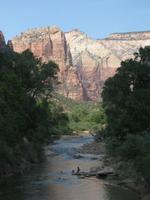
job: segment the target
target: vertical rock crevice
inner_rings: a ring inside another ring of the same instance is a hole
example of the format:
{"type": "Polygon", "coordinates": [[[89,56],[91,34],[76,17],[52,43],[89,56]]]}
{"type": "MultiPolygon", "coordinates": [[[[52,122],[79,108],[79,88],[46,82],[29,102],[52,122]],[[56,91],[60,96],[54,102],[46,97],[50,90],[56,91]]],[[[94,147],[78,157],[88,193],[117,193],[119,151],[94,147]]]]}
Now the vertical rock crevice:
{"type": "MultiPolygon", "coordinates": [[[[14,51],[21,52],[29,48],[35,55],[39,57],[45,62],[52,60],[58,64],[60,70],[59,75],[59,79],[61,83],[58,89],[59,92],[71,98],[78,100],[98,100],[104,83],[107,78],[115,74],[116,69],[120,66],[121,61],[132,57],[134,52],[138,51],[141,46],[143,47],[150,44],[150,32],[127,33],[123,34],[118,33],[116,34],[112,34],[108,37],[104,39],[100,40],[94,40],[90,38],[84,33],[76,29],[69,32],[65,33],[59,28],[55,26],[51,27],[36,29],[29,30],[16,37],[12,40],[14,51]]],[[[0,39],[3,40],[3,36],[0,32],[0,39]]],[[[3,41],[1,45],[2,46],[4,45],[3,41]]]]}

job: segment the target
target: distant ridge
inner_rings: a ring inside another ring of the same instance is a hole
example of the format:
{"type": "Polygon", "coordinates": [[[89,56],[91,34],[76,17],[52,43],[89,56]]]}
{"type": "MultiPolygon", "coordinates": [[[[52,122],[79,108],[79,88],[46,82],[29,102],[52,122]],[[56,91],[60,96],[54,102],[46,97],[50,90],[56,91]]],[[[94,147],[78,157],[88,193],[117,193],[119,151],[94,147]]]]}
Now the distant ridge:
{"type": "Polygon", "coordinates": [[[141,40],[150,39],[150,31],[137,31],[132,32],[118,33],[113,33],[109,35],[109,36],[104,39],[109,40],[141,40]]]}
{"type": "Polygon", "coordinates": [[[146,30],[148,31],[136,31],[122,32],[115,32],[110,34],[110,35],[119,34],[132,34],[145,33],[150,33],[150,30],[146,30]]]}

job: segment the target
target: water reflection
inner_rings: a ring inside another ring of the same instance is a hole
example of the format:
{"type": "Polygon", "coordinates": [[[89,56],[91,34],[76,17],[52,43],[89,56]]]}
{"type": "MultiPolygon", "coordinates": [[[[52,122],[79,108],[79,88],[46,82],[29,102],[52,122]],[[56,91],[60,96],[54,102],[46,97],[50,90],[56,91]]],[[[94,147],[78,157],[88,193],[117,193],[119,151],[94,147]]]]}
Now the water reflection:
{"type": "Polygon", "coordinates": [[[74,159],[73,156],[77,147],[78,149],[83,143],[87,143],[93,139],[91,137],[73,138],[68,137],[60,140],[55,143],[50,149],[51,151],[58,153],[48,157],[47,161],[36,167],[28,174],[21,177],[17,177],[11,178],[1,186],[0,191],[0,200],[93,200],[138,200],[137,196],[133,193],[127,190],[124,190],[118,187],[110,186],[104,184],[104,182],[95,178],[89,178],[81,179],[75,176],[71,176],[71,171],[78,166],[84,170],[88,170],[92,167],[98,166],[101,162],[97,160],[91,160],[88,156],[82,159],[74,159]]]}

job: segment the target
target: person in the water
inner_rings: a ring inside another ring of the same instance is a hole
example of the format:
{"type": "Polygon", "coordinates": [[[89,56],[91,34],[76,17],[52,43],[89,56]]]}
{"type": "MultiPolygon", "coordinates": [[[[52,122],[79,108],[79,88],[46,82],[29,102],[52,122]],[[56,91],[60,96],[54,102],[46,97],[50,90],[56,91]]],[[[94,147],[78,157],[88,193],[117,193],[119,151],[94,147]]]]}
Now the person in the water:
{"type": "Polygon", "coordinates": [[[74,169],[72,170],[72,174],[78,174],[80,171],[80,169],[78,165],[76,173],[74,169]]]}
{"type": "Polygon", "coordinates": [[[81,172],[80,171],[79,165],[77,168],[77,173],[81,172]]]}

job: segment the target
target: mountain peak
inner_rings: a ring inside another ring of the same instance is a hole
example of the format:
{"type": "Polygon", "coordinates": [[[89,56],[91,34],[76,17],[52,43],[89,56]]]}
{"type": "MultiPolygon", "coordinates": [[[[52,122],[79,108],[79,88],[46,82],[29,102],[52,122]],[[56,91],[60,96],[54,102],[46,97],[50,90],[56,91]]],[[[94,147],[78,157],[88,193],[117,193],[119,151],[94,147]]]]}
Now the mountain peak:
{"type": "Polygon", "coordinates": [[[68,32],[64,33],[59,27],[55,26],[45,27],[46,28],[33,29],[26,31],[16,38],[12,40],[14,49],[15,51],[20,52],[29,49],[33,52],[35,56],[39,57],[45,62],[52,60],[58,64],[60,69],[59,78],[60,82],[62,83],[59,88],[59,92],[64,94],[64,95],[77,100],[97,100],[99,97],[102,90],[103,85],[106,79],[115,74],[116,70],[120,65],[121,61],[127,59],[132,58],[134,52],[137,52],[139,48],[150,45],[150,32],[148,31],[137,32],[121,33],[114,33],[109,36],[105,39],[98,40],[94,40],[89,37],[83,32],[78,29],[74,29],[68,32]]]}

